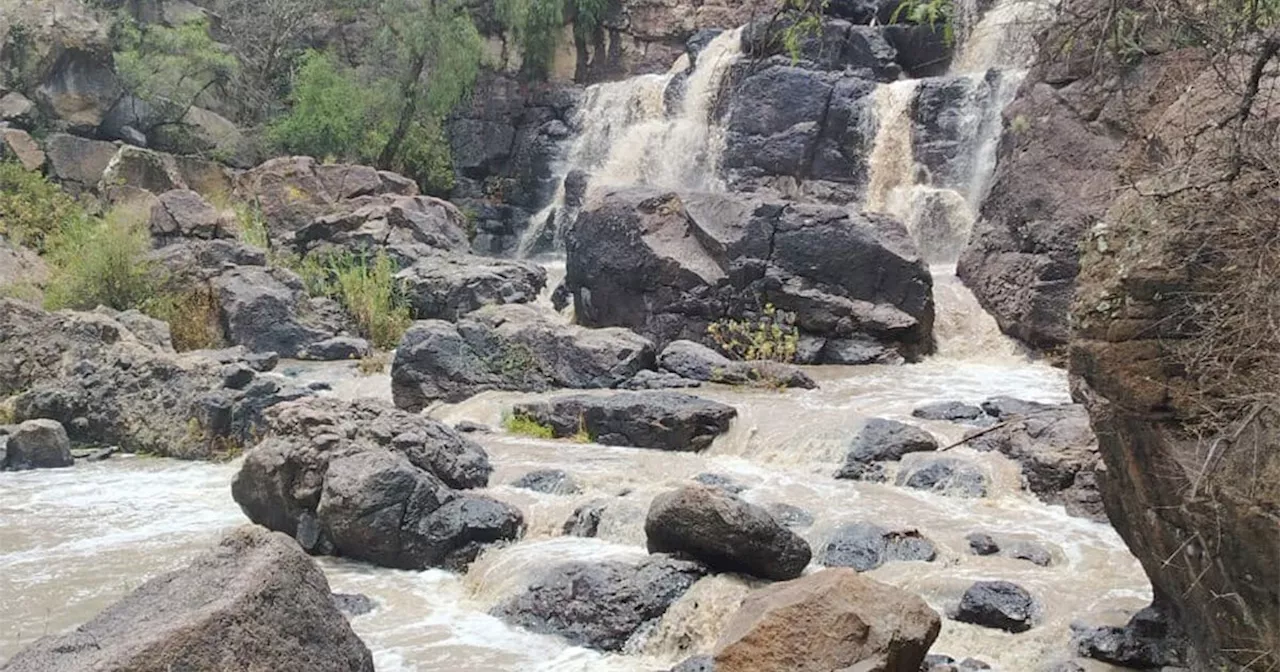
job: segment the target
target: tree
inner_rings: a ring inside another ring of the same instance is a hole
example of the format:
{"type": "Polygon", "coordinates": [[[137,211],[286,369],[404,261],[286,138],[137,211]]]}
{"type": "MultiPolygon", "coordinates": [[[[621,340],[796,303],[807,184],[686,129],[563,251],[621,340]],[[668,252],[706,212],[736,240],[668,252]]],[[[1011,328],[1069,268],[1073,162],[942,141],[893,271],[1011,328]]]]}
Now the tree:
{"type": "Polygon", "coordinates": [[[154,24],[143,24],[123,19],[114,26],[116,69],[127,90],[152,107],[148,128],[141,129],[144,133],[164,125],[179,124],[206,91],[230,81],[240,66],[234,56],[225,52],[210,36],[205,21],[192,21],[175,28],[154,24]]]}
{"type": "Polygon", "coordinates": [[[221,28],[227,42],[242,66],[232,86],[239,104],[239,115],[243,120],[259,121],[276,112],[287,95],[291,71],[307,51],[307,41],[311,34],[328,22],[332,14],[326,2],[311,0],[217,0],[213,7],[222,20],[221,28]]]}

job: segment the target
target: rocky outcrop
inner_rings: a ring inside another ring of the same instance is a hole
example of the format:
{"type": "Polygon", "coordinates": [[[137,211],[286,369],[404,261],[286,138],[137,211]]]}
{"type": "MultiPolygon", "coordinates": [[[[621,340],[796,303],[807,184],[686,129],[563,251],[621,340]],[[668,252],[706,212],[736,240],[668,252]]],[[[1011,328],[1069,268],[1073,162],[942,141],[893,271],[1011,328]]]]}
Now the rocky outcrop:
{"type": "Polygon", "coordinates": [[[0,470],[20,470],[67,467],[74,465],[69,438],[61,423],[46,419],[37,419],[24,422],[14,427],[0,427],[0,470]]]}
{"type": "Polygon", "coordinates": [[[436,319],[453,321],[484,306],[534,302],[546,284],[546,269],[536,264],[524,261],[491,259],[458,254],[434,254],[419,259],[412,265],[399,272],[396,277],[413,310],[415,319],[436,319]]]}
{"type": "Polygon", "coordinates": [[[585,326],[627,326],[663,345],[681,339],[710,343],[707,326],[724,319],[760,319],[767,305],[794,315],[810,361],[843,364],[912,360],[933,351],[932,279],[901,224],[877,215],[853,215],[843,208],[756,200],[738,195],[712,194],[681,195],[645,188],[632,188],[603,194],[597,205],[584,211],[566,233],[567,287],[574,297],[575,316],[585,326]]]}
{"type": "Polygon", "coordinates": [[[395,568],[465,567],[486,544],[518,538],[523,532],[523,518],[516,509],[495,500],[457,490],[486,486],[492,468],[483,449],[445,425],[371,401],[346,403],[332,399],[312,399],[275,407],[268,414],[266,438],[249,452],[232,485],[232,494],[251,520],[296,538],[309,553],[341,555],[395,568]]]}
{"type": "Polygon", "coordinates": [[[685,340],[678,340],[670,343],[661,351],[658,361],[659,367],[684,379],[733,385],[759,384],[808,389],[814,389],[818,385],[798,367],[774,361],[746,361],[732,360],[702,344],[685,340]]]}
{"type": "Polygon", "coordinates": [[[238,266],[224,269],[209,282],[221,309],[221,318],[228,341],[245,347],[254,352],[275,352],[286,358],[312,357],[318,359],[347,358],[353,353],[339,350],[336,357],[331,356],[334,351],[319,347],[343,330],[347,318],[336,305],[325,299],[309,298],[301,278],[285,268],[262,266],[238,266]]]}
{"type": "Polygon", "coordinates": [[[811,550],[805,541],[780,523],[763,508],[745,502],[714,487],[696,485],[661,494],[653,500],[645,521],[645,531],[650,552],[686,553],[717,571],[738,572],[775,580],[784,580],[798,577],[811,560],[811,550]]]}
{"type": "Polygon", "coordinates": [[[871,571],[888,562],[909,561],[931,562],[938,557],[934,543],[913,529],[891,530],[869,523],[856,523],[843,526],[834,531],[829,540],[820,553],[819,562],[826,567],[849,567],[859,572],[871,571]]]}
{"type": "Polygon", "coordinates": [[[716,437],[728,431],[730,423],[738,414],[731,406],[681,393],[660,391],[647,392],[618,392],[607,396],[583,395],[560,396],[547,400],[517,404],[512,411],[514,417],[525,418],[552,429],[553,436],[560,438],[569,437],[584,433],[595,443],[662,450],[696,452],[709,447],[716,437]]]}
{"type": "Polygon", "coordinates": [[[507,621],[535,632],[558,635],[575,645],[610,651],[620,651],[632,636],[660,618],[674,602],[705,574],[705,569],[696,563],[659,556],[652,556],[636,564],[618,561],[593,563],[575,562],[552,567],[522,591],[496,607],[493,614],[507,621]]]}
{"type": "Polygon", "coordinates": [[[747,672],[755,670],[787,670],[795,672],[828,672],[832,670],[881,670],[896,672],[918,672],[942,625],[939,617],[920,597],[861,576],[849,569],[829,569],[795,580],[776,584],[752,592],[726,626],[715,648],[714,661],[715,672],[747,672]]]}
{"type": "Polygon", "coordinates": [[[255,527],[244,527],[227,534],[216,547],[198,557],[187,567],[152,579],[71,633],[43,637],[10,659],[4,668],[7,672],[73,672],[92,669],[107,672],[161,672],[171,670],[269,669],[284,672],[373,672],[372,656],[336,607],[325,574],[287,537],[255,527]]]}
{"type": "Polygon", "coordinates": [[[440,321],[418,321],[405,333],[392,364],[392,390],[396,405],[415,412],[436,401],[458,402],[485,390],[543,391],[555,387],[583,389],[616,387],[643,369],[653,369],[654,351],[651,342],[625,329],[589,329],[564,323],[527,305],[490,306],[472,313],[456,324],[440,321]]]}
{"type": "Polygon", "coordinates": [[[262,428],[262,413],[268,407],[309,393],[253,374],[229,387],[222,367],[245,358],[235,354],[228,357],[213,353],[175,354],[167,340],[166,325],[136,313],[45,312],[16,300],[0,300],[0,397],[13,395],[12,406],[17,420],[45,418],[61,422],[73,443],[116,445],[126,451],[184,458],[210,458],[240,451],[262,428]]]}

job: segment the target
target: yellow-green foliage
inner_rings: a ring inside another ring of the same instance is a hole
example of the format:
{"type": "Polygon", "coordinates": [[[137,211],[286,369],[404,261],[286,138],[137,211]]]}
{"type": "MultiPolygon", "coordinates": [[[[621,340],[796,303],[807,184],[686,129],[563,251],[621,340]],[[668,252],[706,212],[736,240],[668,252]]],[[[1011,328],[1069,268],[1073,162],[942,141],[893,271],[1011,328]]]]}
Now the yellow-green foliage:
{"type": "Polygon", "coordinates": [[[379,374],[384,372],[389,362],[389,356],[385,353],[373,353],[361,359],[357,364],[357,370],[363,375],[369,376],[379,374]]]}
{"type": "Polygon", "coordinates": [[[311,295],[331,297],[342,305],[355,322],[362,336],[370,340],[376,348],[389,349],[396,347],[412,320],[411,310],[394,277],[398,269],[393,261],[383,252],[379,251],[369,256],[359,255],[348,252],[335,253],[321,257],[313,255],[293,265],[294,270],[300,273],[311,295]]]}
{"type": "Polygon", "coordinates": [[[120,310],[138,308],[158,294],[160,283],[155,265],[145,260],[151,245],[147,224],[148,213],[136,206],[120,206],[107,213],[102,219],[81,219],[70,222],[47,240],[47,259],[53,271],[45,293],[45,305],[52,310],[66,308],[89,310],[101,305],[120,310]]]}
{"type": "Polygon", "coordinates": [[[238,203],[231,206],[236,214],[237,236],[242,243],[265,250],[270,250],[270,241],[266,221],[259,208],[250,204],[238,203]]]}
{"type": "Polygon", "coordinates": [[[169,324],[172,343],[178,351],[219,348],[226,345],[221,325],[221,309],[217,298],[209,287],[200,285],[186,289],[166,292],[146,302],[142,307],[144,312],[169,324]]]}
{"type": "Polygon", "coordinates": [[[787,363],[795,361],[798,348],[799,332],[794,325],[795,318],[793,314],[778,310],[769,303],[763,309],[759,318],[752,320],[723,319],[708,326],[708,334],[721,350],[731,358],[747,361],[769,361],[787,363]]]}
{"type": "Polygon", "coordinates": [[[0,234],[21,245],[39,250],[45,250],[47,239],[66,227],[85,220],[85,212],[74,199],[38,173],[25,170],[21,165],[11,162],[0,162],[0,234]]]}
{"type": "Polygon", "coordinates": [[[512,413],[503,417],[503,427],[510,433],[540,439],[554,439],[554,431],[551,426],[540,423],[536,420],[527,416],[516,413],[512,413]]]}

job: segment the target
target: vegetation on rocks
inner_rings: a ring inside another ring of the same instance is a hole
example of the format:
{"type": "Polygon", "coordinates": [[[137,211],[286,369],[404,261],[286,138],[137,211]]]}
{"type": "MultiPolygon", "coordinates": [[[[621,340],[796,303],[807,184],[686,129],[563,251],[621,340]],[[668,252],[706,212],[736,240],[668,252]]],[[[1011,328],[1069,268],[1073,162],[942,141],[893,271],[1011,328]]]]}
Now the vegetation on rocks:
{"type": "Polygon", "coordinates": [[[398,270],[394,261],[382,251],[368,255],[346,252],[309,256],[294,267],[303,278],[311,295],[329,297],[340,303],[354,320],[362,337],[367,338],[376,348],[394,349],[412,320],[411,308],[396,282],[395,275],[398,270]]]}
{"type": "Polygon", "coordinates": [[[122,206],[109,211],[103,218],[83,218],[72,221],[49,239],[46,258],[54,271],[45,293],[45,306],[51,309],[67,308],[89,310],[101,305],[118,310],[140,308],[156,297],[160,286],[157,270],[143,259],[151,246],[146,213],[133,206],[122,206]]]}
{"type": "Polygon", "coordinates": [[[16,162],[0,161],[0,234],[16,244],[42,251],[46,249],[50,238],[56,236],[60,231],[84,220],[86,216],[82,207],[72,197],[38,173],[26,170],[16,162]]]}
{"type": "Polygon", "coordinates": [[[541,423],[531,417],[518,413],[511,413],[504,416],[502,423],[505,430],[509,433],[539,439],[551,439],[555,437],[554,429],[549,425],[541,423]]]}
{"type": "Polygon", "coordinates": [[[757,318],[737,320],[733,319],[723,319],[708,326],[708,334],[720,350],[732,359],[744,361],[769,361],[783,363],[795,362],[799,340],[799,331],[795,324],[795,315],[779,309],[768,303],[757,318]]]}

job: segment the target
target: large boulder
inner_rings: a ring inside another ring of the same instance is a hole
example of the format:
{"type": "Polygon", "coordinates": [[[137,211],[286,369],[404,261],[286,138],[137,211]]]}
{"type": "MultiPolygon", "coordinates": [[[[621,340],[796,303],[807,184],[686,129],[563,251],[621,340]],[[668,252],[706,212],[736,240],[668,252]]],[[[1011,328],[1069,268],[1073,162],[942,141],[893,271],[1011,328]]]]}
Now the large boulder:
{"type": "Polygon", "coordinates": [[[151,211],[150,226],[152,235],[161,239],[172,238],[199,238],[208,239],[233,237],[229,223],[215,207],[194,191],[183,189],[176,189],[161,193],[151,211]]]}
{"type": "Polygon", "coordinates": [[[241,266],[224,270],[210,282],[219,304],[227,338],[231,343],[244,346],[254,352],[275,352],[284,357],[298,358],[314,346],[335,337],[334,325],[326,325],[312,318],[320,311],[309,311],[310,301],[301,278],[287,269],[262,266],[241,266]]]}
{"type": "Polygon", "coordinates": [[[547,283],[546,269],[527,261],[491,259],[467,255],[441,253],[423,257],[397,274],[396,278],[410,304],[417,319],[437,319],[453,321],[484,306],[534,302],[547,283]]]}
{"type": "Polygon", "coordinates": [[[962,458],[942,455],[914,461],[909,465],[905,465],[898,473],[896,480],[897,485],[928,491],[943,495],[970,498],[979,498],[987,496],[990,485],[990,477],[980,465],[962,458]]]}
{"type": "Polygon", "coordinates": [[[857,363],[915,360],[933,350],[932,278],[902,225],[879,215],[853,215],[846,208],[761,200],[730,194],[678,194],[647,188],[632,188],[604,193],[595,205],[583,211],[566,234],[567,271],[566,286],[574,296],[575,316],[585,326],[627,326],[663,345],[682,339],[712,344],[707,327],[722,320],[762,320],[769,306],[794,317],[802,339],[814,341],[810,357],[814,362],[857,363]],[[849,343],[863,343],[867,347],[848,349],[849,343]]]}
{"type": "Polygon", "coordinates": [[[605,396],[583,394],[557,397],[547,400],[517,404],[513,409],[513,416],[532,420],[540,425],[550,427],[555,437],[569,437],[585,432],[592,441],[602,444],[675,451],[699,451],[709,447],[716,437],[728,431],[730,423],[738,412],[731,406],[681,393],[661,391],[618,392],[605,396]]]}
{"type": "Polygon", "coordinates": [[[798,367],[774,361],[745,361],[731,360],[703,344],[686,340],[676,340],[667,345],[659,355],[658,364],[662,369],[685,379],[734,385],[755,384],[812,389],[817,387],[816,383],[798,367]]]}
{"type": "Polygon", "coordinates": [[[811,560],[811,551],[807,542],[775,519],[767,510],[741,500],[714,487],[694,485],[661,494],[654,499],[647,514],[644,526],[649,550],[653,552],[685,553],[703,562],[715,571],[738,572],[775,580],[784,580],[798,577],[811,560]]]}
{"type": "Polygon", "coordinates": [[[254,375],[229,387],[223,369],[225,365],[244,360],[243,356],[197,352],[177,355],[167,341],[167,328],[161,323],[136,313],[45,312],[16,300],[0,300],[0,396],[14,395],[12,406],[16,420],[43,418],[60,421],[74,443],[115,445],[126,451],[184,458],[208,458],[237,453],[261,431],[265,408],[308,395],[294,386],[254,375]]]}
{"type": "Polygon", "coordinates": [[[24,422],[11,429],[0,427],[0,470],[17,470],[68,467],[74,464],[68,436],[61,423],[54,420],[38,419],[24,422]]]}
{"type": "Polygon", "coordinates": [[[955,620],[984,627],[1003,630],[1012,633],[1019,633],[1031,629],[1038,621],[1042,608],[1038,601],[1024,588],[1008,581],[977,581],[966,590],[951,616],[955,620]]]}
{"type": "Polygon", "coordinates": [[[226,535],[215,548],[195,558],[187,567],[152,579],[71,633],[43,637],[15,655],[3,668],[8,672],[77,672],[89,669],[105,672],[148,672],[270,669],[282,672],[373,672],[372,655],[336,607],[325,575],[290,538],[256,527],[245,526],[226,535]]]}
{"type": "Polygon", "coordinates": [[[941,619],[922,599],[903,590],[868,579],[849,569],[827,569],[799,579],[775,584],[752,592],[727,624],[715,648],[714,665],[715,672],[749,672],[757,670],[787,670],[791,672],[830,672],[834,670],[882,670],[886,672],[919,672],[927,651],[940,632],[941,619]]]}
{"type": "Polygon", "coordinates": [[[118,146],[114,143],[83,138],[65,133],[52,133],[45,139],[45,150],[48,159],[50,175],[66,185],[81,189],[95,189],[101,180],[106,169],[118,152],[118,146]]]}
{"type": "Polygon", "coordinates": [[[451,203],[434,197],[379,194],[339,201],[327,212],[318,216],[281,240],[301,255],[317,253],[347,252],[363,255],[385,249],[399,265],[407,266],[420,257],[439,251],[450,252],[466,252],[469,248],[464,215],[451,203]]]}
{"type": "Polygon", "coordinates": [[[416,322],[404,335],[392,364],[392,392],[397,407],[417,411],[436,401],[457,402],[486,390],[542,391],[555,387],[582,389],[616,387],[644,369],[652,369],[655,356],[651,342],[625,329],[589,329],[559,321],[530,306],[514,304],[481,308],[453,324],[437,320],[416,322]]]}
{"type": "Polygon", "coordinates": [[[620,651],[632,636],[654,622],[707,571],[700,564],[659,556],[651,556],[636,564],[619,561],[590,563],[575,562],[558,565],[547,570],[525,589],[497,606],[492,612],[507,621],[536,632],[562,636],[572,644],[610,651],[620,651]]]}
{"type": "Polygon", "coordinates": [[[334,399],[312,399],[279,406],[269,411],[266,438],[248,454],[232,485],[232,494],[250,520],[294,537],[311,553],[348,556],[388,567],[418,569],[430,567],[463,568],[488,544],[518,538],[523,532],[523,518],[515,508],[497,501],[457,490],[486,486],[492,468],[483,449],[443,424],[372,401],[344,402],[334,399]]]}
{"type": "Polygon", "coordinates": [[[936,439],[928,432],[920,428],[900,422],[881,418],[871,418],[853,438],[846,452],[845,463],[837,473],[835,478],[866,478],[868,472],[876,462],[901,460],[904,455],[916,452],[936,451],[939,447],[936,439]]]}
{"type": "Polygon", "coordinates": [[[934,543],[913,529],[891,530],[869,523],[855,523],[843,526],[835,530],[820,554],[819,562],[826,567],[850,567],[859,572],[871,571],[888,562],[907,561],[933,562],[937,555],[934,543]]]}

